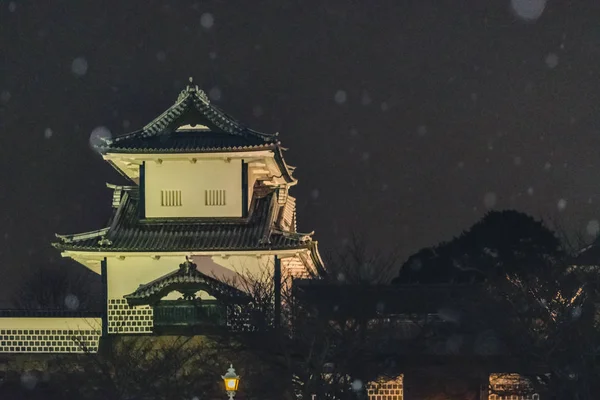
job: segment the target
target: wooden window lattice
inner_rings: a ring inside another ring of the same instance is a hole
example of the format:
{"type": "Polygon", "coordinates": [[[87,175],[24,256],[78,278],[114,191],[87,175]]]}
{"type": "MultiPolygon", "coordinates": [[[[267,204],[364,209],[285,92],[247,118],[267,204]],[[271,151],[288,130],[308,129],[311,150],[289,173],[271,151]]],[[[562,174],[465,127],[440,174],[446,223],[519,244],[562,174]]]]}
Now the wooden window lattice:
{"type": "Polygon", "coordinates": [[[161,207],[178,207],[182,206],[182,190],[161,190],[161,207]]]}
{"type": "Polygon", "coordinates": [[[205,190],[205,206],[226,206],[226,190],[205,190]]]}

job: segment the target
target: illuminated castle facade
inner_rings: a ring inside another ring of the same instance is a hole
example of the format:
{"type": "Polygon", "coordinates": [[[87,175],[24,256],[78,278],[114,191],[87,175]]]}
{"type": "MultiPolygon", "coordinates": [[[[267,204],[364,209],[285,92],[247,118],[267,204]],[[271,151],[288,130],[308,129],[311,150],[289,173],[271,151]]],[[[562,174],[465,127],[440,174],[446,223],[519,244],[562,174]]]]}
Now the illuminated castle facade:
{"type": "Polygon", "coordinates": [[[61,312],[20,314],[7,312],[0,314],[0,353],[66,353],[98,350],[100,337],[108,335],[159,333],[174,325],[201,326],[207,318],[220,323],[227,323],[227,315],[218,304],[220,297],[233,298],[244,295],[232,284],[237,273],[260,274],[266,267],[279,280],[286,274],[304,277],[319,274],[323,268],[316,241],[308,234],[297,233],[295,199],[288,192],[298,182],[293,176],[294,168],[286,163],[277,134],[266,134],[247,128],[213,105],[202,90],[192,84],[192,79],[172,106],[140,130],[105,141],[97,147],[103,158],[131,183],[127,186],[107,185],[112,192],[112,215],[106,226],[91,232],[56,236],[58,240],[54,245],[64,256],[71,258],[102,277],[104,311],[98,314],[61,312]]]}

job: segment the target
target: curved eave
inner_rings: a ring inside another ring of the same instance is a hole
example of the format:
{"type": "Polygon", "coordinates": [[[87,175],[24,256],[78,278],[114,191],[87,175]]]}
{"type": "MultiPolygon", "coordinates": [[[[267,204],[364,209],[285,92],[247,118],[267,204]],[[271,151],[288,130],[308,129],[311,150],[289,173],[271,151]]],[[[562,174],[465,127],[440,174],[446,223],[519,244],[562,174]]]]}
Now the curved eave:
{"type": "Polygon", "coordinates": [[[268,143],[263,145],[247,146],[222,147],[206,148],[163,148],[165,149],[153,148],[142,149],[136,148],[128,148],[108,147],[98,148],[98,150],[102,155],[119,154],[199,154],[208,153],[206,154],[218,153],[241,152],[249,152],[269,150],[273,150],[277,147],[275,143],[268,143]]]}
{"type": "Polygon", "coordinates": [[[76,246],[63,242],[55,242],[51,245],[60,251],[71,251],[97,253],[150,253],[155,254],[181,252],[185,253],[194,252],[215,252],[222,253],[251,251],[251,252],[287,250],[297,250],[310,248],[308,243],[300,243],[296,245],[275,246],[268,244],[261,246],[242,246],[234,248],[228,247],[209,247],[200,249],[197,247],[182,247],[175,250],[148,248],[134,248],[106,246],[76,246]]]}
{"type": "Polygon", "coordinates": [[[316,241],[311,241],[309,247],[308,247],[310,251],[311,257],[316,269],[319,276],[325,276],[326,272],[323,260],[318,249],[318,242],[316,241]]]}
{"type": "Polygon", "coordinates": [[[292,172],[285,161],[282,150],[283,150],[279,144],[273,149],[274,158],[280,169],[283,177],[287,183],[293,185],[297,184],[297,180],[292,176],[292,172]]]}

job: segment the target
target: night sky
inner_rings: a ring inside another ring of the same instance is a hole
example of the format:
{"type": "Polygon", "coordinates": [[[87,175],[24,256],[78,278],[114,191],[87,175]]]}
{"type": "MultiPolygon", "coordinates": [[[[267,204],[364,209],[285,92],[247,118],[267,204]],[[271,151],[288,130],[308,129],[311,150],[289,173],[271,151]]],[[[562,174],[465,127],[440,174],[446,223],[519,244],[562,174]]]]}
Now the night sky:
{"type": "Polygon", "coordinates": [[[289,164],[296,166],[299,184],[291,193],[298,198],[299,231],[313,231],[324,253],[337,248],[353,233],[364,233],[371,244],[388,251],[397,247],[402,260],[415,251],[460,233],[490,209],[514,208],[542,218],[557,220],[571,232],[584,232],[589,240],[598,231],[600,120],[600,3],[596,0],[516,0],[512,0],[244,1],[0,1],[0,206],[0,262],[4,286],[11,287],[24,264],[69,264],[49,245],[55,232],[74,233],[104,227],[111,210],[111,194],[104,182],[123,183],[119,175],[90,148],[90,134],[108,129],[113,136],[141,128],[173,103],[191,75],[221,108],[255,130],[279,132],[289,164]]]}

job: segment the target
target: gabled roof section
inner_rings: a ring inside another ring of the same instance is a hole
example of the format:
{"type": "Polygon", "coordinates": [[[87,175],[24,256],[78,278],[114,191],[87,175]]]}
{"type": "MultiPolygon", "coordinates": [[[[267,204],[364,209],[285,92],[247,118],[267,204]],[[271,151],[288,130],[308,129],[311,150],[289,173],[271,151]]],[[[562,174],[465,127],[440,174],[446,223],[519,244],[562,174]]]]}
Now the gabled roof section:
{"type": "Polygon", "coordinates": [[[162,218],[140,219],[138,211],[139,201],[139,193],[137,188],[128,190],[124,190],[118,206],[114,211],[108,227],[91,232],[68,235],[56,235],[59,241],[52,245],[62,251],[117,252],[162,252],[185,251],[225,251],[307,249],[311,246],[311,236],[280,231],[276,226],[276,218],[279,211],[275,191],[253,197],[248,216],[243,218],[162,218]]]}
{"type": "Polygon", "coordinates": [[[96,148],[102,153],[137,153],[148,152],[153,153],[170,152],[223,151],[256,150],[278,145],[277,134],[269,134],[249,129],[211,103],[204,91],[193,85],[190,77],[190,84],[180,94],[176,102],[164,112],[140,130],[111,139],[106,140],[96,148]]]}
{"type": "Polygon", "coordinates": [[[149,283],[140,286],[133,293],[123,296],[131,306],[148,305],[152,305],[168,294],[173,291],[179,291],[191,301],[194,297],[194,293],[201,290],[223,302],[248,302],[251,298],[244,292],[215,278],[209,276],[198,271],[197,265],[187,259],[185,262],[179,265],[179,269],[163,276],[149,283]]]}

